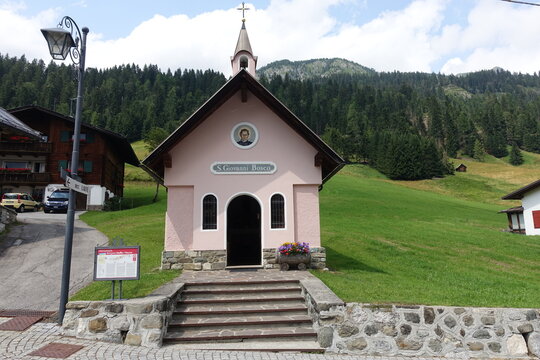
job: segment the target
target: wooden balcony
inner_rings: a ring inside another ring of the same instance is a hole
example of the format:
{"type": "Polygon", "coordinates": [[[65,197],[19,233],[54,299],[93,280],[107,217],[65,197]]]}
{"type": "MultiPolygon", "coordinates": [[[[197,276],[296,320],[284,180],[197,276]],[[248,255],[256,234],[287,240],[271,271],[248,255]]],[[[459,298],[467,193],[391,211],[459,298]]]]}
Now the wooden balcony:
{"type": "Polygon", "coordinates": [[[30,172],[20,173],[0,172],[0,184],[7,185],[45,185],[50,183],[51,175],[50,173],[34,173],[30,172]]]}
{"type": "Polygon", "coordinates": [[[52,147],[52,143],[46,142],[8,142],[0,141],[0,152],[5,153],[28,154],[44,154],[51,153],[52,147]]]}

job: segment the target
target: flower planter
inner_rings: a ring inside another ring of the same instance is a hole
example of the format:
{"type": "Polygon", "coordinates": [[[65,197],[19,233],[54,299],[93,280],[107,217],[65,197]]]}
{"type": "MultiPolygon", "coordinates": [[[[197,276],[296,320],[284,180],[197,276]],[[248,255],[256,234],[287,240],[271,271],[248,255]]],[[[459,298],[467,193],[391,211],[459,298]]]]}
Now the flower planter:
{"type": "Polygon", "coordinates": [[[282,271],[288,271],[291,266],[295,267],[299,270],[306,270],[310,263],[311,258],[310,254],[288,255],[283,255],[279,254],[277,259],[279,264],[282,271]]]}

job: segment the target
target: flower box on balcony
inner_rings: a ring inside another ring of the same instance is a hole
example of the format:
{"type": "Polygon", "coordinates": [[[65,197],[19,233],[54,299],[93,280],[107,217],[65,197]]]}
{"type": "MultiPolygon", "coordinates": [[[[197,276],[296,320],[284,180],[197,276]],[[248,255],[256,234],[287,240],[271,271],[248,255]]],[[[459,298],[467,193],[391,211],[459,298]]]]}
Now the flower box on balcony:
{"type": "Polygon", "coordinates": [[[31,169],[27,168],[0,168],[0,173],[27,173],[31,172],[31,169]]]}

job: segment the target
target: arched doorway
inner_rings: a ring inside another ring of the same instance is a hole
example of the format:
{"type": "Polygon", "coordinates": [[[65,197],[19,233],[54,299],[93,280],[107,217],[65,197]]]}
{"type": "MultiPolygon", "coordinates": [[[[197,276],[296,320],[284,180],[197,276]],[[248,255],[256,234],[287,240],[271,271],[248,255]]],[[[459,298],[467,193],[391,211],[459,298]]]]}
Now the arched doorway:
{"type": "Polygon", "coordinates": [[[229,204],[227,210],[227,266],[261,265],[261,208],[257,200],[250,196],[246,195],[235,197],[229,204]]]}

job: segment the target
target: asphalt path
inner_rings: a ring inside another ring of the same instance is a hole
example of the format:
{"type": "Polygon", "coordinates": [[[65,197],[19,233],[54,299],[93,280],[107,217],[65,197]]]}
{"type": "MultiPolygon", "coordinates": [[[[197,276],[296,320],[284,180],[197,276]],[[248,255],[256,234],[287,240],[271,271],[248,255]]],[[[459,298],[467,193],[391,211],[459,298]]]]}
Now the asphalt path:
{"type": "MultiPolygon", "coordinates": [[[[10,231],[0,238],[0,309],[20,309],[58,311],[63,261],[66,220],[66,214],[46,214],[42,212],[26,212],[16,215],[19,225],[11,226],[10,231]]],[[[70,282],[70,294],[72,294],[92,281],[93,271],[93,257],[94,247],[106,244],[108,240],[106,236],[78,219],[81,212],[76,212],[75,218],[70,282]]]]}

